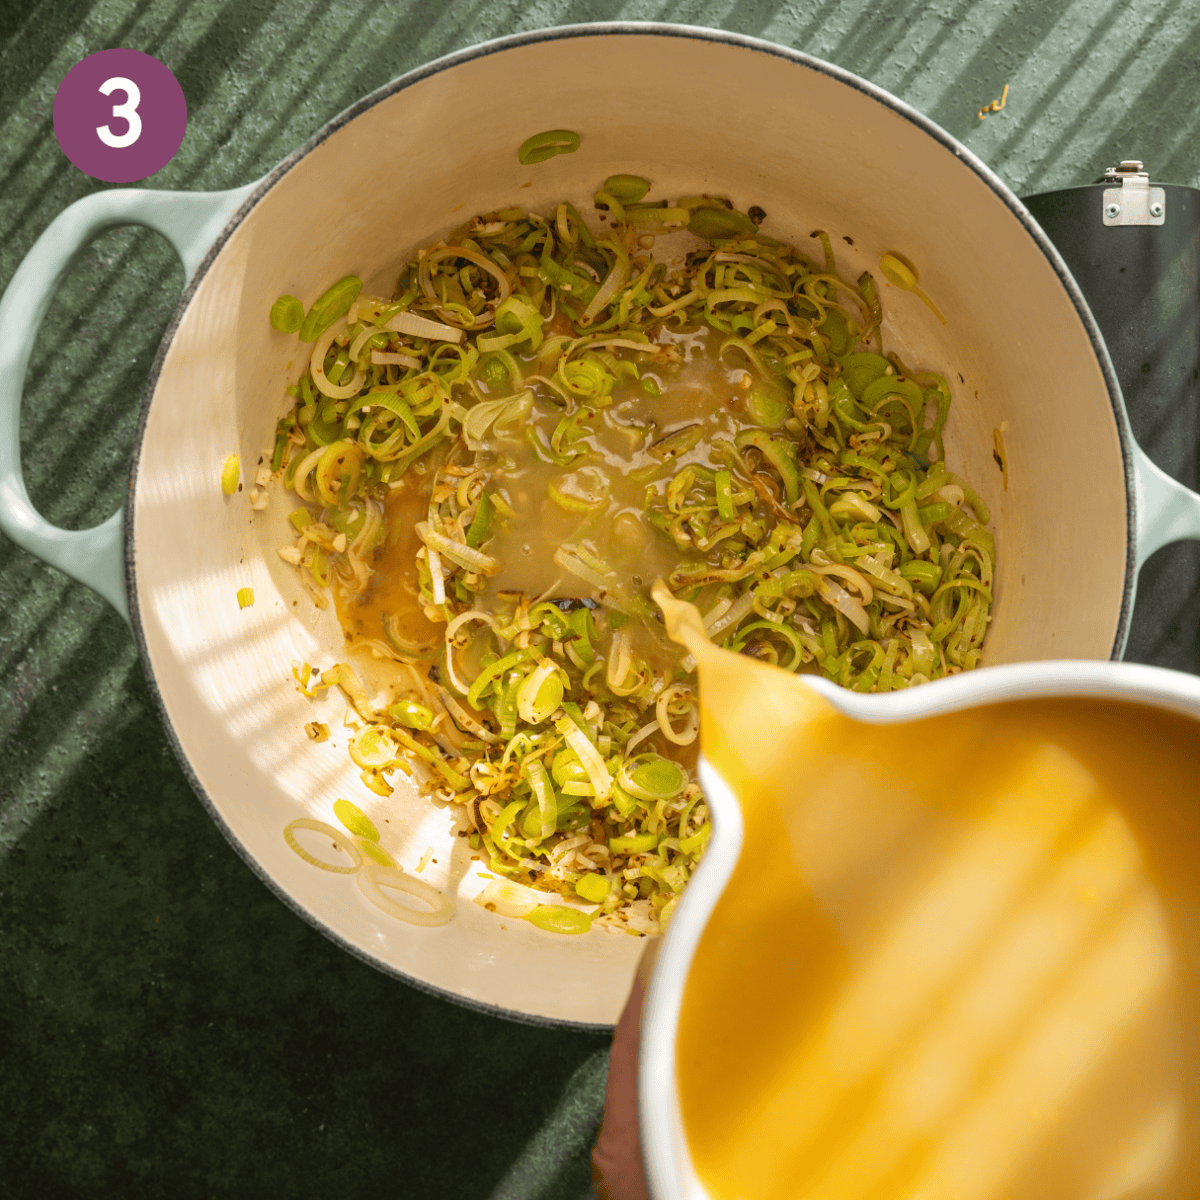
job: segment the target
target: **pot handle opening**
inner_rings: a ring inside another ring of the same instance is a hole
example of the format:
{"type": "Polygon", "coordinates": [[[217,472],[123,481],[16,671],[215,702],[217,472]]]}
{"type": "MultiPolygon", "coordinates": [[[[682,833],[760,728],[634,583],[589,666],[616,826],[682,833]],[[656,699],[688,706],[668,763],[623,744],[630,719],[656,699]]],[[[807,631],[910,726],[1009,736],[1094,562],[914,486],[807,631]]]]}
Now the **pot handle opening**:
{"type": "Polygon", "coordinates": [[[1155,551],[1172,542],[1187,539],[1200,539],[1200,496],[1162,471],[1135,443],[1134,448],[1134,484],[1137,513],[1137,566],[1138,570],[1155,551]]]}
{"type": "Polygon", "coordinates": [[[195,193],[131,189],[101,190],[74,203],[52,221],[22,261],[0,301],[0,528],[14,543],[97,592],[129,622],[124,574],[123,508],[92,529],[76,531],[63,530],[48,522],[32,505],[23,480],[20,455],[20,410],[24,379],[38,329],[57,288],[75,256],[95,237],[110,228],[133,224],[144,225],[166,237],[180,257],[189,280],[230,217],[257,185],[252,184],[225,192],[195,193]]]}

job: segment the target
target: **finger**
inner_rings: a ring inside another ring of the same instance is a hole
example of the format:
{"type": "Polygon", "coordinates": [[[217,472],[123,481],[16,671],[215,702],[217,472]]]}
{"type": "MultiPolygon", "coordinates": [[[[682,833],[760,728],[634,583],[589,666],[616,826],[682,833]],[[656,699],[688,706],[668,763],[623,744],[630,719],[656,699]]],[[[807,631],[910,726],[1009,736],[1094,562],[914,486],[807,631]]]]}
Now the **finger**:
{"type": "Polygon", "coordinates": [[[637,1074],[639,1029],[645,994],[661,938],[648,940],[629,997],[617,1025],[611,1053],[602,1126],[592,1157],[593,1184],[599,1200],[650,1200],[642,1159],[637,1112],[637,1074]]]}

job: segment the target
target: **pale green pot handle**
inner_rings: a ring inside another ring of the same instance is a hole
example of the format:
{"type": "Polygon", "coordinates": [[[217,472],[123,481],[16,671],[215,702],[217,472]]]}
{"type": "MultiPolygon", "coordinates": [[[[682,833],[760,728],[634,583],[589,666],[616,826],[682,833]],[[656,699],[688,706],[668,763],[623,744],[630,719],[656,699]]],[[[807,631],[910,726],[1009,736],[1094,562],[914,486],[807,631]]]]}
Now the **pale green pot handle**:
{"type": "Polygon", "coordinates": [[[1134,488],[1137,518],[1137,567],[1139,571],[1148,558],[1164,545],[1184,539],[1200,539],[1200,495],[1173,479],[1155,465],[1143,451],[1134,444],[1134,488]]]}
{"type": "Polygon", "coordinates": [[[195,193],[116,188],[97,192],[72,204],[47,227],[18,268],[0,301],[0,528],[16,544],[100,594],[129,622],[124,573],[123,508],[90,530],[66,531],[48,522],[31,504],[22,476],[19,439],[20,409],[24,380],[36,334],[50,302],[74,257],[90,240],[111,227],[141,224],[164,235],[179,255],[189,280],[230,218],[257,184],[223,192],[195,193]]]}

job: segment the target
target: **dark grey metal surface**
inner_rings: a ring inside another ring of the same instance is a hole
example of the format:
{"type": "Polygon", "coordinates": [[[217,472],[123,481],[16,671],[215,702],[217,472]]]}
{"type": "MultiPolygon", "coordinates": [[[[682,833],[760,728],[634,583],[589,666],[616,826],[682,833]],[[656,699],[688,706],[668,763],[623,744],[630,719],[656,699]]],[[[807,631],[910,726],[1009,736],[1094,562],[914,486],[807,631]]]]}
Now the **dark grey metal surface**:
{"type": "MultiPolygon", "coordinates": [[[[1103,334],[1120,383],[1134,436],[1157,466],[1195,490],[1200,477],[1200,190],[1178,185],[1160,185],[1166,192],[1166,220],[1161,227],[1105,227],[1102,218],[1104,183],[1039,194],[1023,201],[1059,250],[1083,292],[1103,334]]],[[[1181,542],[1162,548],[1147,562],[1140,577],[1125,658],[1200,674],[1200,542],[1181,542]]]]}

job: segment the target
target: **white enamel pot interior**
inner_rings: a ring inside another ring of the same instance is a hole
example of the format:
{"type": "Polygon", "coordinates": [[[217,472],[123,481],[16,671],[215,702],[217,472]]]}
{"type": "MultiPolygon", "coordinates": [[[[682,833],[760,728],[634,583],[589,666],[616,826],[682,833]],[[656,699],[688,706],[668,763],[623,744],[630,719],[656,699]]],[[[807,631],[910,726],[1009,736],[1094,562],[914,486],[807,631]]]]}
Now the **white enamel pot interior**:
{"type": "MultiPolygon", "coordinates": [[[[286,497],[255,514],[245,496],[224,497],[217,483],[225,456],[239,451],[248,484],[303,365],[301,344],[272,330],[265,316],[281,293],[311,300],[348,272],[388,294],[404,261],[474,213],[516,203],[546,212],[562,197],[591,212],[590,195],[610,172],[638,172],[653,181],[652,198],[707,191],[766,209],[765,232],[817,250],[811,231],[829,230],[844,277],[872,270],[882,290],[887,343],[913,365],[942,370],[956,394],[947,435],[948,459],[991,503],[1001,563],[985,663],[1119,656],[1131,607],[1138,521],[1164,541],[1200,525],[1175,487],[1138,470],[1113,373],[1093,322],[1059,258],[1017,201],[983,165],[930,122],[870,84],[796,52],[717,31],[638,24],[563,28],[482,45],[410,74],[360,102],[257,185],[214,197],[114,189],[70,208],[46,232],[4,297],[0,327],[33,330],[69,250],[106,225],[137,220],[165,232],[194,274],[156,362],[140,428],[124,527],[125,578],[119,568],[120,515],[84,535],[51,529],[27,503],[15,454],[18,397],[0,396],[12,411],[0,516],[10,537],[128,608],[165,724],[198,793],[238,851],[284,900],[338,942],[386,971],[464,1002],[521,1018],[607,1026],[618,1016],[640,949],[637,939],[598,932],[566,939],[488,913],[468,902],[481,886],[447,815],[401,790],[385,802],[365,789],[345,753],[337,696],[312,704],[296,693],[290,670],[296,660],[328,665],[339,657],[340,635],[332,616],[318,614],[275,549],[288,540],[286,497]],[[368,904],[350,880],[313,869],[286,846],[281,830],[299,815],[330,821],[339,795],[367,810],[406,869],[434,849],[423,877],[458,894],[459,915],[436,930],[404,926],[368,904]],[[888,249],[907,255],[948,321],[943,326],[919,298],[885,283],[876,266],[888,249]],[[579,151],[521,167],[515,148],[546,127],[579,131],[579,151]],[[302,729],[311,720],[328,722],[342,750],[312,744],[302,729]],[[1008,491],[993,458],[993,430],[1006,425],[1008,491]],[[257,603],[240,611],[235,594],[252,586],[257,603]],[[604,103],[580,80],[604,79],[604,103]]],[[[0,391],[23,377],[30,335],[3,338],[0,391]]]]}
{"type": "MultiPolygon", "coordinates": [[[[742,848],[742,816],[737,800],[713,767],[701,756],[700,775],[712,813],[713,833],[702,862],[678,906],[655,963],[643,1015],[639,1061],[639,1113],[643,1152],[652,1195],[658,1200],[712,1200],[695,1173],[680,1114],[676,1077],[676,1042],[679,1014],[688,971],[706,924],[735,868],[742,848]]],[[[1163,709],[1200,720],[1200,679],[1180,672],[1128,663],[1066,661],[1010,665],[956,676],[919,688],[878,697],[853,693],[817,677],[810,684],[846,715],[867,723],[907,722],[983,705],[1036,698],[1079,697],[1121,701],[1163,709]]]]}

